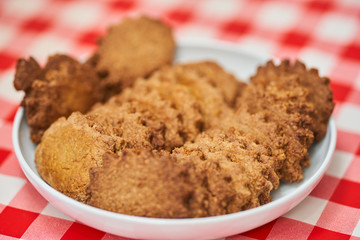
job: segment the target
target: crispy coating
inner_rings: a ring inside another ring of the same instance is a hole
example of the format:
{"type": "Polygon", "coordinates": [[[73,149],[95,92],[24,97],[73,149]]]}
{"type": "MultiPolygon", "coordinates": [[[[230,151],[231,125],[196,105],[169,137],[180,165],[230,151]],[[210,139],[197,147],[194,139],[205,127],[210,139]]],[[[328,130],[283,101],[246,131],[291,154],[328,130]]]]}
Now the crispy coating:
{"type": "Polygon", "coordinates": [[[140,78],[130,87],[104,104],[97,104],[86,114],[74,113],[66,120],[62,118],[53,124],[46,132],[41,143],[36,150],[36,162],[39,173],[50,185],[67,195],[96,207],[130,215],[166,218],[180,218],[214,216],[236,212],[260,206],[271,201],[270,191],[278,188],[280,181],[296,182],[302,179],[302,169],[309,164],[308,149],[314,141],[314,132],[321,136],[322,121],[316,118],[321,106],[332,106],[331,93],[326,93],[328,83],[315,77],[312,86],[318,86],[327,98],[310,97],[311,90],[302,78],[303,70],[297,70],[300,64],[290,65],[285,61],[278,66],[270,62],[255,74],[248,85],[236,83],[234,78],[214,63],[204,62],[166,66],[152,74],[147,80],[140,78]],[[225,83],[237,89],[232,89],[220,83],[225,83]]]}
{"type": "Polygon", "coordinates": [[[89,196],[85,191],[90,181],[88,173],[89,169],[93,164],[82,163],[90,159],[97,159],[97,165],[102,166],[102,160],[88,152],[75,150],[73,155],[67,155],[64,161],[57,160],[63,157],[63,152],[69,152],[68,142],[77,143],[82,146],[101,145],[102,136],[110,139],[112,143],[110,150],[114,152],[119,152],[125,149],[153,149],[170,151],[188,141],[194,141],[197,135],[204,130],[219,122],[220,117],[231,110],[222,97],[221,93],[204,77],[200,77],[182,65],[178,65],[172,68],[166,67],[151,76],[148,80],[138,79],[133,88],[129,88],[121,94],[113,97],[107,103],[94,106],[87,114],[73,113],[68,120],[62,120],[53,124],[49,129],[36,150],[36,158],[40,175],[50,184],[60,191],[73,197],[72,192],[78,193],[80,201],[86,201],[89,196]],[[72,171],[63,171],[63,169],[79,168],[84,168],[84,177],[75,180],[71,178],[72,171]],[[48,180],[47,175],[57,176],[62,175],[61,187],[48,180]],[[90,132],[100,137],[93,139],[94,143],[89,145],[88,138],[83,136],[90,132]],[[74,131],[70,136],[71,128],[78,128],[79,123],[88,126],[81,131],[74,131]],[[64,136],[64,132],[69,132],[69,135],[64,136]],[[67,177],[72,181],[66,181],[67,177]],[[67,142],[62,145],[62,141],[67,142]]]}
{"type": "Polygon", "coordinates": [[[101,134],[90,126],[84,115],[77,112],[71,115],[67,120],[63,117],[59,119],[47,130],[43,136],[44,140],[37,146],[35,154],[35,161],[38,172],[45,181],[54,188],[68,196],[80,201],[86,201],[88,197],[86,193],[86,183],[90,181],[88,172],[91,167],[102,165],[102,155],[106,152],[112,152],[116,145],[116,141],[109,136],[101,134]]]}
{"type": "Polygon", "coordinates": [[[206,80],[213,86],[220,90],[224,99],[229,106],[233,106],[235,102],[236,98],[239,94],[239,90],[240,92],[246,84],[242,82],[237,80],[233,75],[227,72],[220,66],[216,63],[212,61],[205,61],[203,62],[198,62],[188,63],[184,65],[187,71],[192,71],[200,77],[206,77],[206,80]]]}
{"type": "Polygon", "coordinates": [[[62,116],[68,116],[75,111],[86,112],[95,103],[101,100],[103,94],[97,87],[99,80],[96,75],[94,70],[88,65],[79,63],[74,59],[65,55],[54,55],[49,58],[47,63],[42,69],[32,57],[28,61],[24,59],[19,59],[15,76],[14,85],[17,90],[24,90],[25,96],[21,104],[25,109],[28,123],[31,128],[31,140],[35,143],[39,143],[45,130],[57,119],[62,116]]]}
{"type": "Polygon", "coordinates": [[[88,190],[92,194],[88,204],[104,209],[125,214],[139,216],[169,218],[180,218],[189,217],[189,210],[186,204],[194,190],[187,177],[188,169],[184,166],[175,166],[175,163],[167,152],[157,152],[134,150],[124,150],[119,155],[113,154],[105,154],[103,157],[103,167],[101,167],[91,169],[91,183],[88,190]]]}
{"type": "Polygon", "coordinates": [[[172,63],[175,49],[175,43],[172,34],[171,29],[163,24],[159,21],[148,17],[141,17],[134,19],[124,19],[120,24],[110,27],[106,36],[99,40],[99,47],[92,57],[88,61],[95,68],[98,75],[101,79],[101,86],[106,89],[107,98],[119,92],[126,87],[131,86],[137,77],[145,77],[162,66],[172,63]]]}
{"type": "Polygon", "coordinates": [[[31,129],[31,140],[35,143],[39,143],[44,132],[55,120],[62,116],[68,117],[73,111],[87,112],[95,103],[104,101],[128,86],[138,77],[146,77],[153,71],[165,65],[172,63],[175,47],[173,38],[170,29],[158,21],[144,17],[134,19],[126,19],[121,23],[111,28],[108,34],[101,39],[99,48],[86,63],[82,64],[69,56],[58,54],[50,57],[42,69],[33,57],[28,60],[22,59],[18,60],[14,83],[15,89],[24,91],[25,95],[21,105],[25,108],[28,122],[31,129]]]}
{"type": "MultiPolygon", "coordinates": [[[[143,100],[143,96],[155,91],[165,101],[171,102],[172,107],[179,110],[181,113],[180,120],[186,125],[192,125],[186,128],[191,130],[191,126],[197,126],[198,129],[202,130],[218,125],[218,120],[231,113],[232,109],[230,107],[235,100],[235,92],[230,95],[225,93],[231,91],[227,89],[236,89],[239,84],[237,80],[230,74],[225,72],[220,66],[213,62],[196,62],[189,64],[178,64],[173,67],[165,67],[153,74],[146,82],[142,80],[137,81],[133,89],[124,90],[124,93],[115,98],[117,102],[134,101],[142,101],[151,102],[151,99],[143,100]],[[219,83],[224,81],[224,86],[219,83]],[[215,78],[218,83],[214,84],[215,78]],[[196,109],[198,113],[191,110],[196,109]],[[214,76],[222,76],[217,78],[214,76]]],[[[193,140],[195,136],[200,132],[196,130],[191,132],[184,132],[185,135],[191,135],[190,139],[187,137],[188,140],[193,140]]],[[[164,114],[162,110],[160,114],[164,114]]]]}
{"type": "Polygon", "coordinates": [[[240,121],[249,114],[253,115],[256,114],[261,117],[257,121],[253,121],[253,126],[257,125],[261,125],[260,122],[271,122],[276,123],[276,134],[283,137],[278,148],[284,150],[286,157],[284,164],[279,172],[279,176],[284,180],[290,182],[299,181],[303,178],[302,169],[310,164],[308,153],[308,149],[314,141],[314,134],[319,137],[324,135],[321,129],[327,126],[322,124],[327,118],[326,125],[330,116],[333,106],[330,89],[327,81],[319,77],[314,77],[314,70],[307,71],[299,61],[292,65],[287,61],[283,61],[279,66],[275,66],[273,62],[269,62],[264,66],[259,68],[257,74],[251,78],[251,83],[246,87],[237,101],[238,107],[238,112],[237,117],[240,121]],[[308,81],[316,81],[311,84],[322,92],[327,92],[321,95],[325,98],[311,97],[315,90],[309,90],[308,81]],[[326,109],[332,109],[321,112],[326,116],[317,116],[322,105],[326,109]],[[313,78],[307,79],[309,74],[313,78]]]}
{"type": "Polygon", "coordinates": [[[247,177],[241,174],[241,169],[237,164],[217,159],[204,161],[196,156],[188,155],[170,154],[166,152],[157,152],[146,150],[131,150],[127,149],[118,154],[104,154],[103,159],[104,167],[96,167],[91,169],[91,180],[88,190],[91,194],[88,204],[108,210],[131,215],[151,217],[170,218],[200,217],[224,214],[240,210],[251,196],[251,192],[244,185],[249,183],[247,177]],[[176,157],[183,158],[177,161],[176,157]]]}
{"type": "Polygon", "coordinates": [[[218,129],[211,129],[200,134],[197,138],[194,143],[186,143],[183,147],[175,149],[172,154],[179,163],[193,163],[195,166],[194,170],[198,173],[202,172],[206,172],[206,178],[202,184],[206,187],[211,194],[207,195],[201,195],[189,202],[192,206],[200,212],[199,216],[210,216],[230,213],[252,208],[271,201],[270,192],[272,189],[276,189],[279,184],[279,178],[271,166],[262,159],[270,156],[268,152],[264,151],[263,146],[257,144],[251,139],[238,135],[233,127],[226,131],[218,129]],[[219,182],[219,176],[224,180],[219,182]]]}
{"type": "Polygon", "coordinates": [[[294,82],[302,87],[306,93],[303,96],[302,102],[307,102],[307,104],[311,104],[314,109],[311,111],[310,115],[313,121],[310,127],[311,131],[313,131],[315,137],[315,141],[319,141],[325,136],[328,121],[334,108],[333,96],[329,85],[331,81],[326,77],[320,77],[316,68],[307,69],[305,65],[298,60],[292,65],[288,60],[284,60],[276,67],[273,62],[270,61],[264,66],[259,67],[256,75],[251,78],[251,83],[258,87],[267,85],[274,82],[278,89],[285,88],[294,82]]]}

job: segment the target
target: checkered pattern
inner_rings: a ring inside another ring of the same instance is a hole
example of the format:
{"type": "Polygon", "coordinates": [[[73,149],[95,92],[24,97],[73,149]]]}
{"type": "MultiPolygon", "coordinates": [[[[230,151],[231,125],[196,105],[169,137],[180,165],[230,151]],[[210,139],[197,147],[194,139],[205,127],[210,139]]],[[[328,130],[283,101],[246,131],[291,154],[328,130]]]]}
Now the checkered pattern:
{"type": "Polygon", "coordinates": [[[125,16],[144,14],[160,18],[172,26],[177,37],[203,37],[219,39],[234,42],[240,47],[258,54],[271,55],[280,58],[300,58],[310,66],[318,67],[321,74],[331,77],[336,105],[334,113],[338,130],[338,141],[332,164],[319,185],[301,204],[281,217],[259,228],[226,239],[360,239],[360,43],[360,0],[311,0],[301,1],[225,0],[196,1],[184,0],[130,0],[82,1],[60,0],[9,0],[0,2],[0,239],[124,239],[85,226],[62,214],[37,193],[22,173],[13,151],[11,140],[11,131],[15,112],[22,95],[14,90],[12,84],[15,64],[18,58],[32,55],[43,63],[48,55],[57,52],[63,52],[79,57],[89,54],[95,48],[95,40],[105,32],[106,26],[119,21],[125,16]]]}

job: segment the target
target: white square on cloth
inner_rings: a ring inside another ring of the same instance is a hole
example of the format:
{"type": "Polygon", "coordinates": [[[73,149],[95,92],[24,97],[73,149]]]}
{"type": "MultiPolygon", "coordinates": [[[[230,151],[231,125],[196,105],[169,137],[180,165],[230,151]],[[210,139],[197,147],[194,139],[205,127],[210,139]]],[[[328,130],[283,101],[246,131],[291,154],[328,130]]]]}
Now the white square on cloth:
{"type": "Polygon", "coordinates": [[[356,36],[358,28],[357,19],[338,14],[330,13],[323,16],[320,20],[316,27],[314,34],[316,38],[329,42],[334,42],[338,44],[346,44],[352,41],[356,36]]]}
{"type": "Polygon", "coordinates": [[[344,104],[343,104],[338,113],[336,123],[338,128],[344,130],[355,133],[360,134],[360,108],[359,106],[352,104],[346,103],[344,104]]]}
{"type": "Polygon", "coordinates": [[[328,201],[318,198],[310,196],[309,196],[303,200],[300,204],[290,211],[284,215],[282,216],[288,218],[289,218],[307,223],[309,224],[316,225],[316,223],[320,217],[328,201]]]}
{"type": "Polygon", "coordinates": [[[26,182],[26,180],[21,178],[0,174],[0,203],[6,205],[8,205],[10,202],[20,190],[24,185],[26,182]]]}
{"type": "Polygon", "coordinates": [[[351,162],[354,157],[354,155],[349,153],[337,150],[334,153],[333,158],[331,164],[328,169],[326,173],[332,176],[334,176],[338,178],[342,178],[347,169],[351,162]]]}

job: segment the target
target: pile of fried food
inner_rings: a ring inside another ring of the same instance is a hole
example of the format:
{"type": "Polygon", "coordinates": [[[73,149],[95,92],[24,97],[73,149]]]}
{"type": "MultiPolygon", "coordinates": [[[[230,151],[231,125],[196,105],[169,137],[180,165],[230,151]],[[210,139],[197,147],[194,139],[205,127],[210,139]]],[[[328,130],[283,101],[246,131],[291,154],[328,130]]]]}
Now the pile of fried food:
{"type": "Polygon", "coordinates": [[[106,36],[100,39],[98,48],[86,62],[82,63],[66,55],[51,56],[43,68],[32,58],[19,60],[14,82],[16,89],[25,91],[25,96],[22,102],[31,131],[31,138],[34,143],[39,143],[36,149],[35,160],[39,174],[50,185],[67,196],[96,207],[124,214],[163,218],[186,218],[211,216],[232,213],[256,207],[271,201],[270,192],[278,188],[281,180],[287,182],[298,182],[303,178],[302,169],[310,164],[308,150],[314,141],[320,141],[325,135],[328,121],[334,106],[328,78],[320,77],[316,69],[308,69],[299,60],[292,64],[287,59],[276,65],[271,61],[259,68],[248,84],[239,81],[215,62],[207,61],[172,65],[175,45],[171,30],[160,22],[146,17],[126,19],[119,24],[110,28],[106,36]]]}

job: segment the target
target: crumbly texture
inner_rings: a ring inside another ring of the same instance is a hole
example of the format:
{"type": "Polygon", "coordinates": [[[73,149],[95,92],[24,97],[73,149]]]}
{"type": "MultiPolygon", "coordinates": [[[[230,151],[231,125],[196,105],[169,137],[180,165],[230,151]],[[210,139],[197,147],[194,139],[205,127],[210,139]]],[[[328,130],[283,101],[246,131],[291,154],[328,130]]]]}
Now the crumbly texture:
{"type": "Polygon", "coordinates": [[[47,63],[42,69],[34,58],[30,58],[29,60],[21,59],[18,62],[15,76],[14,85],[17,90],[22,90],[26,93],[21,104],[25,109],[27,120],[31,130],[31,140],[35,143],[39,143],[45,130],[56,120],[62,116],[68,116],[75,111],[85,112],[90,109],[93,104],[102,100],[103,96],[102,91],[98,89],[99,80],[97,77],[93,68],[86,64],[82,64],[70,57],[65,55],[54,55],[49,58],[47,63]]]}
{"type": "Polygon", "coordinates": [[[326,77],[320,77],[317,69],[312,68],[308,70],[305,65],[298,60],[292,65],[288,60],[284,60],[277,67],[271,60],[264,66],[259,67],[256,75],[251,78],[252,86],[263,89],[270,84],[272,84],[281,91],[287,89],[294,91],[290,85],[295,85],[299,88],[302,88],[302,97],[299,93],[296,97],[301,99],[302,104],[305,104],[306,106],[295,105],[299,113],[303,114],[310,115],[312,122],[309,129],[314,133],[315,141],[319,141],[325,136],[328,121],[334,108],[333,95],[330,86],[330,80],[326,77]],[[308,108],[310,107],[314,108],[309,112],[308,108]]]}
{"type": "MultiPolygon", "coordinates": [[[[87,114],[73,113],[68,119],[62,118],[53,124],[46,132],[41,143],[36,150],[36,162],[39,173],[50,185],[67,195],[96,207],[130,215],[165,218],[183,218],[213,216],[232,213],[256,207],[271,201],[270,192],[279,187],[280,181],[297,182],[303,178],[302,169],[310,163],[308,149],[316,137],[325,135],[321,131],[323,120],[317,118],[321,105],[332,110],[333,103],[327,81],[314,75],[314,70],[298,69],[300,63],[290,64],[284,61],[277,67],[271,62],[260,68],[252,78],[250,84],[238,84],[233,76],[213,62],[202,62],[163,67],[147,79],[139,78],[133,85],[103,104],[97,104],[87,114]],[[311,90],[303,76],[313,76],[311,84],[323,92],[324,98],[310,97],[311,90]]],[[[331,113],[329,109],[323,117],[329,119],[331,113]]]]}
{"type": "Polygon", "coordinates": [[[210,216],[230,213],[252,208],[271,201],[270,191],[278,186],[279,179],[274,171],[269,164],[260,160],[267,155],[259,144],[255,144],[252,140],[239,135],[232,129],[225,131],[218,129],[211,129],[204,132],[198,136],[194,143],[186,143],[183,147],[175,149],[172,154],[176,161],[182,164],[189,163],[194,163],[194,171],[198,173],[205,172],[206,176],[202,184],[208,189],[209,194],[198,196],[189,202],[195,206],[192,207],[201,213],[197,216],[210,216]],[[218,176],[222,176],[220,181],[218,176]]]}
{"type": "Polygon", "coordinates": [[[171,29],[159,21],[148,17],[140,17],[135,19],[125,18],[120,24],[110,27],[106,36],[102,37],[99,41],[99,47],[93,55],[88,61],[96,70],[97,74],[101,79],[101,87],[106,89],[107,98],[119,92],[126,87],[131,86],[137,77],[145,77],[162,66],[172,64],[175,51],[175,43],[173,38],[171,29]]]}
{"type": "Polygon", "coordinates": [[[91,183],[88,190],[91,194],[88,204],[104,209],[116,212],[138,216],[172,218],[180,218],[189,217],[189,211],[186,205],[193,191],[193,187],[187,178],[188,170],[185,166],[176,166],[168,152],[158,152],[134,150],[124,150],[119,155],[115,154],[105,154],[103,157],[103,167],[90,169],[91,183]]]}
{"type": "Polygon", "coordinates": [[[46,140],[37,146],[35,154],[35,161],[37,169],[42,178],[50,185],[64,194],[77,200],[85,202],[88,198],[86,191],[87,184],[90,180],[88,171],[91,167],[102,166],[102,155],[106,152],[111,152],[115,149],[116,141],[109,136],[101,134],[89,125],[84,115],[77,112],[71,115],[67,120],[63,117],[57,120],[45,133],[43,137],[46,140]]]}
{"type": "Polygon", "coordinates": [[[175,47],[173,37],[170,29],[159,21],[144,17],[133,19],[126,19],[119,24],[111,27],[108,33],[100,41],[100,45],[91,58],[84,63],[80,63],[70,56],[58,54],[50,57],[43,69],[31,56],[29,60],[19,59],[17,66],[14,83],[15,89],[24,91],[25,95],[21,105],[25,108],[28,123],[31,128],[31,140],[35,143],[39,143],[45,130],[57,119],[62,116],[67,117],[73,112],[78,111],[85,113],[97,102],[103,102],[132,84],[137,77],[146,77],[155,70],[172,63],[175,47]]]}
{"type": "MultiPolygon", "coordinates": [[[[102,159],[92,155],[92,152],[82,151],[72,148],[75,141],[82,146],[102,146],[102,136],[112,141],[111,147],[105,149],[114,152],[119,152],[125,149],[151,149],[172,151],[174,149],[194,140],[199,133],[217,124],[222,116],[231,112],[231,109],[224,100],[221,93],[213,86],[205,76],[200,77],[184,65],[179,64],[173,67],[165,67],[154,74],[147,80],[139,79],[133,87],[126,90],[121,94],[113,97],[106,104],[97,104],[87,114],[73,113],[68,120],[63,119],[53,124],[44,136],[36,151],[36,160],[39,173],[47,182],[58,190],[73,197],[69,192],[75,192],[81,196],[75,199],[87,200],[89,196],[85,191],[90,181],[88,171],[93,164],[82,163],[91,159],[96,159],[97,165],[102,166],[102,159]],[[84,177],[78,178],[76,185],[72,177],[73,171],[63,171],[67,169],[77,168],[75,166],[83,168],[84,177]],[[72,181],[62,181],[60,187],[47,177],[49,174],[56,178],[61,175],[62,180],[68,178],[72,181]],[[97,136],[92,144],[88,142],[88,138],[83,136],[89,132],[97,136]],[[64,152],[73,152],[73,155],[66,155],[66,161],[57,160],[64,157],[64,152]],[[79,124],[88,126],[82,130],[73,132],[73,128],[80,129],[79,124]],[[65,135],[65,131],[70,134],[65,135]]],[[[197,67],[201,68],[206,66],[200,63],[197,67]]]]}
{"type": "Polygon", "coordinates": [[[334,105],[328,79],[319,77],[317,71],[312,69],[308,70],[303,64],[298,61],[292,65],[286,60],[276,67],[271,61],[264,66],[259,67],[257,72],[251,79],[251,83],[242,92],[237,101],[238,108],[237,117],[239,121],[248,115],[257,115],[258,120],[254,121],[250,124],[253,128],[261,122],[271,122],[276,124],[275,131],[277,135],[282,137],[281,143],[276,147],[285,151],[286,158],[282,167],[279,172],[279,176],[284,180],[288,182],[298,182],[303,178],[302,169],[310,164],[310,160],[308,154],[308,149],[315,140],[321,140],[326,131],[328,121],[330,117],[334,105]],[[318,91],[320,96],[316,97],[311,95],[317,95],[318,91]]]}
{"type": "Polygon", "coordinates": [[[184,66],[187,71],[191,71],[200,77],[205,77],[206,81],[210,83],[210,84],[218,89],[229,106],[233,106],[237,97],[246,85],[244,82],[239,81],[231,74],[225,71],[221,66],[216,63],[212,61],[205,61],[203,62],[198,62],[188,63],[184,66]]]}

